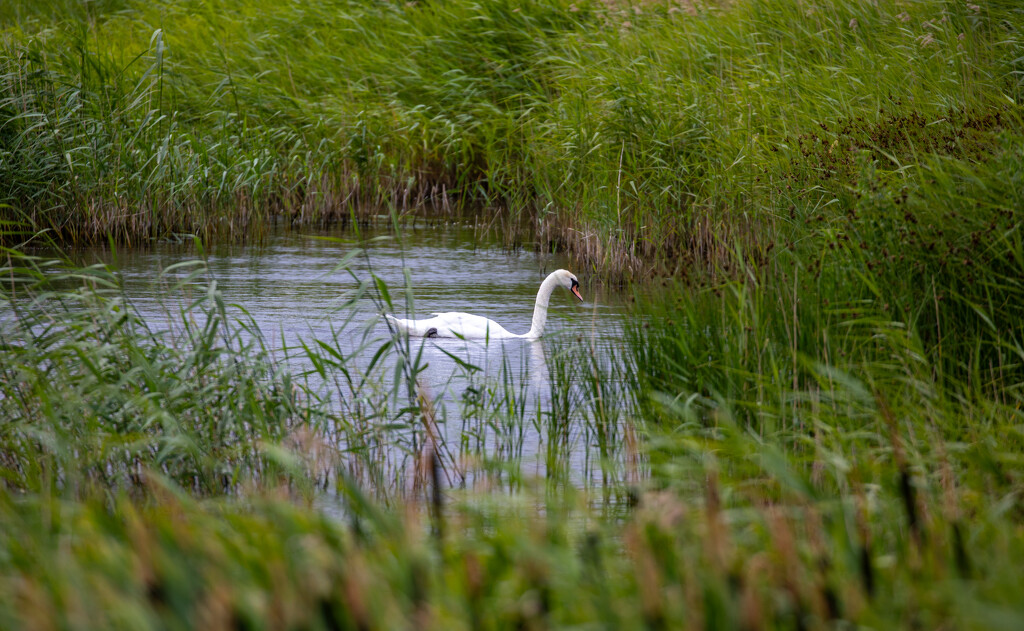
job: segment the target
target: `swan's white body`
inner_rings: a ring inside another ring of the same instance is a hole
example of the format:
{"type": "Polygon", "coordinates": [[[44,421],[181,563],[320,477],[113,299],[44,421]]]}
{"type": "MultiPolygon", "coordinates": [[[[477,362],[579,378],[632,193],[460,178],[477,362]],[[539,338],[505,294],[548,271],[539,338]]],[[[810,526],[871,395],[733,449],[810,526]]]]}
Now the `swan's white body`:
{"type": "Polygon", "coordinates": [[[582,297],[579,293],[577,277],[565,270],[555,270],[542,282],[537,295],[531,329],[527,334],[513,334],[494,321],[484,317],[462,312],[434,313],[432,318],[414,320],[397,318],[390,315],[385,316],[399,332],[412,336],[475,339],[508,339],[512,338],[529,339],[538,339],[544,333],[550,296],[556,287],[562,286],[569,290],[582,301],[582,297]]]}

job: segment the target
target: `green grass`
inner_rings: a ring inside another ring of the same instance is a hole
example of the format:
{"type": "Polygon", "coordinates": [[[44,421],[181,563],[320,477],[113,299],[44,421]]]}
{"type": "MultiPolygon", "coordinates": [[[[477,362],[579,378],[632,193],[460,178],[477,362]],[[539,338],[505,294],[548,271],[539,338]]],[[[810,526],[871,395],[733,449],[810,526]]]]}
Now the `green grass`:
{"type": "Polygon", "coordinates": [[[748,1],[728,5],[535,2],[377,4],[354,2],[125,2],[11,4],[0,12],[4,53],[0,99],[5,215],[30,231],[49,228],[68,241],[92,241],[110,234],[130,243],[178,232],[249,238],[276,216],[302,223],[367,218],[387,207],[430,215],[495,216],[511,242],[571,251],[579,267],[612,278],[688,271],[721,263],[734,240],[754,257],[798,234],[785,209],[840,219],[851,207],[848,189],[862,174],[857,165],[866,160],[880,176],[944,196],[949,182],[933,182],[920,173],[934,155],[959,162],[967,177],[1021,143],[1021,11],[1014,3],[906,2],[804,4],[748,1]]]}
{"type": "MultiPolygon", "coordinates": [[[[468,420],[457,444],[434,441],[436,408],[417,387],[418,348],[408,340],[365,340],[371,353],[381,344],[380,362],[358,369],[336,340],[309,340],[277,357],[265,353],[252,325],[230,314],[201,264],[184,283],[187,309],[170,315],[168,332],[149,331],[105,270],[68,268],[11,253],[3,334],[0,459],[3,487],[0,619],[7,625],[70,628],[396,628],[612,626],[667,628],[957,627],[1014,628],[1024,615],[1017,595],[1024,544],[1021,528],[1022,380],[1019,324],[998,339],[1007,359],[991,367],[976,363],[993,341],[968,326],[948,332],[941,347],[927,347],[914,322],[896,321],[876,297],[831,306],[846,291],[866,291],[849,269],[860,259],[838,256],[822,267],[819,293],[793,287],[781,254],[777,276],[762,278],[757,267],[702,290],[671,288],[639,307],[624,358],[604,361],[579,342],[549,344],[552,404],[532,415],[510,367],[489,376],[463,367],[478,396],[457,402],[468,420]],[[521,470],[523,424],[537,424],[547,478],[535,479],[521,470]],[[574,484],[569,464],[593,444],[601,482],[574,484]],[[977,344],[978,354],[960,357],[957,345],[977,344]],[[284,368],[287,360],[304,359],[305,373],[284,368]]],[[[337,335],[351,336],[357,323],[342,319],[337,335]]],[[[374,290],[366,283],[350,299],[374,290]]]]}
{"type": "Polygon", "coordinates": [[[166,332],[138,318],[114,275],[5,250],[0,340],[0,626],[16,628],[907,628],[1020,628],[1024,530],[1024,285],[1021,10],[1013,2],[737,3],[727,5],[579,3],[122,2],[7,3],[0,7],[0,175],[5,242],[114,240],[134,243],[179,233],[252,239],[277,216],[302,224],[371,220],[380,210],[493,220],[513,243],[568,249],[585,279],[678,276],[663,289],[640,288],[625,347],[608,351],[569,339],[549,344],[550,406],[532,410],[513,366],[491,374],[461,363],[468,395],[448,403],[432,401],[416,383],[423,360],[414,341],[373,339],[355,320],[354,302],[373,298],[380,309],[412,292],[367,280],[348,299],[333,337],[270,353],[250,320],[234,317],[201,264],[173,294],[166,332]],[[437,441],[438,405],[457,405],[466,420],[455,442],[437,441]],[[539,435],[545,477],[531,478],[521,458],[527,429],[539,435]],[[355,336],[376,361],[360,365],[337,340],[355,336]],[[576,483],[571,463],[586,460],[588,484],[576,483]]]}
{"type": "MultiPolygon", "coordinates": [[[[3,369],[3,478],[10,490],[76,495],[94,489],[129,490],[141,484],[145,469],[153,469],[171,481],[198,494],[227,492],[248,479],[274,478],[287,472],[266,451],[271,445],[284,442],[295,426],[319,427],[322,420],[313,409],[299,401],[289,375],[281,375],[257,340],[245,335],[246,328],[227,319],[224,303],[213,284],[176,318],[178,324],[173,331],[153,331],[120,293],[116,278],[102,268],[60,269],[51,262],[28,259],[5,270],[7,279],[17,282],[6,297],[9,319],[2,336],[5,359],[3,369]]],[[[200,267],[187,276],[183,287],[203,272],[200,267]]]]}

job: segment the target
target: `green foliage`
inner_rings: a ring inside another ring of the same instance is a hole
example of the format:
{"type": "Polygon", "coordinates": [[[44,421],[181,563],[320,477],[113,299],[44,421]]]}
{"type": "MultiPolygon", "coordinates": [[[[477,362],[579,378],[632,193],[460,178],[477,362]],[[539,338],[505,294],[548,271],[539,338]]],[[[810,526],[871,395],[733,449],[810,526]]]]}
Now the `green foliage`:
{"type": "MultiPolygon", "coordinates": [[[[720,237],[763,259],[779,240],[794,237],[778,210],[791,205],[840,218],[853,207],[847,188],[856,185],[865,161],[876,171],[912,181],[934,155],[960,160],[967,171],[987,168],[994,135],[1005,134],[1005,145],[1021,142],[1020,10],[1011,3],[834,3],[823,6],[752,0],[728,5],[542,1],[469,3],[265,2],[140,2],[71,4],[55,0],[5,10],[0,88],[0,203],[30,230],[50,228],[66,239],[89,241],[113,234],[123,241],[183,232],[209,235],[252,235],[274,215],[305,223],[373,216],[383,206],[426,213],[499,213],[514,244],[530,237],[541,249],[568,248],[582,266],[613,278],[721,266],[732,254],[720,237]]],[[[923,181],[941,197],[945,182],[923,181]]]]}
{"type": "MultiPolygon", "coordinates": [[[[540,248],[567,248],[593,276],[622,277],[667,273],[686,278],[665,291],[641,290],[626,349],[608,355],[577,342],[549,346],[549,407],[533,411],[507,365],[494,376],[456,357],[467,386],[459,403],[466,422],[454,443],[437,440],[443,414],[417,385],[423,355],[410,340],[361,338],[370,364],[358,366],[330,340],[308,340],[270,357],[251,322],[233,319],[201,267],[177,291],[194,292],[161,332],[138,318],[108,271],[60,266],[8,251],[0,326],[0,627],[522,628],[600,626],[612,628],[1019,628],[1024,477],[1024,290],[1021,9],[1013,2],[668,3],[560,2],[52,2],[0,5],[0,198],[4,239],[138,240],[180,232],[252,237],[276,215],[301,223],[369,218],[383,206],[428,213],[497,212],[512,243],[532,237],[540,248]],[[544,479],[523,473],[524,435],[539,443],[544,479]],[[570,469],[594,456],[587,483],[575,488],[570,469]]],[[[377,282],[360,285],[351,301],[377,293],[380,308],[401,294],[377,282]]],[[[334,336],[353,334],[350,314],[334,336]]]]}
{"type": "MultiPolygon", "coordinates": [[[[116,278],[101,269],[67,268],[10,253],[16,265],[3,271],[10,317],[3,321],[0,525],[0,618],[6,626],[105,628],[229,627],[304,628],[510,628],[598,624],[676,628],[790,628],[854,624],[891,628],[955,624],[1014,628],[1023,616],[1016,590],[1024,547],[1020,534],[1021,371],[1008,364],[988,373],[981,387],[938,370],[947,348],[926,350],[912,323],[895,320],[872,298],[833,307],[829,297],[862,285],[825,267],[816,293],[800,286],[799,278],[814,278],[807,265],[765,280],[754,268],[691,295],[680,285],[638,311],[623,368],[578,342],[549,344],[551,406],[533,418],[506,367],[494,380],[468,363],[462,444],[437,442],[435,407],[415,385],[421,359],[409,339],[382,340],[372,365],[360,370],[327,339],[286,349],[284,362],[265,355],[254,326],[233,320],[201,266],[177,288],[194,296],[163,332],[147,329],[120,294],[116,278]],[[533,422],[544,453],[546,480],[532,479],[522,471],[522,433],[533,422]],[[577,489],[566,472],[595,445],[603,481],[577,489]],[[309,368],[296,375],[285,367],[298,353],[309,368]],[[320,386],[340,382],[334,405],[320,386]],[[409,374],[385,384],[374,371],[409,374]]],[[[947,334],[967,344],[982,334],[968,329],[947,334]]]]}
{"type": "MultiPolygon", "coordinates": [[[[983,310],[972,311],[968,297],[951,293],[906,310],[894,308],[899,298],[913,300],[952,282],[937,265],[925,285],[913,265],[887,265],[880,278],[868,269],[860,248],[834,244],[820,258],[802,259],[783,252],[769,273],[747,266],[733,279],[696,292],[679,286],[676,300],[649,300],[630,332],[633,361],[632,386],[639,399],[651,484],[659,499],[660,519],[678,514],[672,532],[703,518],[709,529],[699,535],[704,557],[660,565],[666,573],[692,567],[721,567],[733,589],[720,594],[714,626],[794,627],[834,616],[873,625],[903,627],[952,620],[965,627],[999,623],[974,617],[980,610],[999,611],[1011,627],[1020,616],[995,603],[1010,603],[1004,580],[1017,573],[995,557],[1020,549],[1020,529],[1010,525],[1021,513],[1022,403],[1024,388],[1019,319],[997,329],[983,310]],[[936,321],[942,323],[942,338],[930,338],[936,321]],[[987,602],[970,604],[966,592],[987,602]]],[[[979,281],[987,287],[962,291],[990,292],[1002,318],[1023,304],[1017,283],[979,281]]],[[[877,246],[891,229],[860,216],[869,242],[877,246]]],[[[663,559],[675,535],[653,542],[654,558],[663,559]]],[[[910,261],[932,262],[912,246],[903,249],[910,261]]],[[[695,582],[707,591],[715,583],[706,575],[695,582]]],[[[974,226],[967,223],[957,233],[968,235],[974,226]]]]}
{"type": "MultiPolygon", "coordinates": [[[[91,488],[130,489],[141,484],[147,471],[155,471],[194,493],[222,493],[250,480],[271,479],[289,472],[266,451],[269,445],[283,442],[297,425],[317,427],[317,410],[298,403],[290,375],[280,373],[251,333],[228,318],[215,283],[199,289],[202,293],[181,315],[181,326],[171,331],[153,331],[121,296],[115,277],[101,268],[59,270],[30,258],[4,270],[5,277],[16,282],[13,295],[7,296],[8,314],[0,333],[4,351],[0,433],[0,473],[7,489],[75,496],[91,488]],[[67,285],[81,284],[79,289],[67,290],[67,285]]],[[[202,273],[201,267],[182,281],[187,286],[202,273]]]]}

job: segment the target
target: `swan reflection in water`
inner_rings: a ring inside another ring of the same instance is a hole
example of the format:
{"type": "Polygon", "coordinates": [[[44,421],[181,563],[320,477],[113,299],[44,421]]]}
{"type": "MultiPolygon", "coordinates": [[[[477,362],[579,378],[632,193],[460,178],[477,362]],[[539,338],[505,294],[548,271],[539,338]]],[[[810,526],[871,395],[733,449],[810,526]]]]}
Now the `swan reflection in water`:
{"type": "Polygon", "coordinates": [[[416,376],[419,386],[426,389],[425,395],[435,397],[446,392],[450,395],[461,395],[465,388],[483,385],[477,379],[493,384],[502,383],[526,394],[531,404],[538,395],[543,402],[550,389],[550,375],[548,362],[549,342],[544,339],[523,340],[460,340],[448,338],[422,339],[424,347],[421,362],[427,367],[416,376]]]}
{"type": "MultiPolygon", "coordinates": [[[[582,302],[577,276],[560,268],[548,275],[541,284],[537,293],[530,331],[524,334],[511,333],[494,320],[463,312],[434,313],[434,317],[422,319],[401,319],[386,313],[384,321],[391,335],[403,336],[423,353],[411,352],[429,366],[417,374],[418,390],[432,403],[430,416],[441,422],[435,428],[440,457],[465,475],[467,471],[455,464],[459,459],[447,449],[457,445],[460,452],[472,443],[477,444],[468,453],[530,455],[537,468],[534,474],[542,475],[545,468],[542,446],[547,431],[543,422],[557,397],[564,412],[575,415],[572,399],[563,396],[573,379],[561,373],[565,363],[555,360],[559,370],[558,384],[553,383],[547,355],[561,347],[556,341],[544,338],[551,295],[561,285],[582,302]],[[457,413],[443,404],[455,400],[457,413]]],[[[573,453],[569,460],[582,459],[566,465],[582,467],[586,454],[573,453]]],[[[566,429],[560,440],[575,442],[577,431],[566,429]]]]}

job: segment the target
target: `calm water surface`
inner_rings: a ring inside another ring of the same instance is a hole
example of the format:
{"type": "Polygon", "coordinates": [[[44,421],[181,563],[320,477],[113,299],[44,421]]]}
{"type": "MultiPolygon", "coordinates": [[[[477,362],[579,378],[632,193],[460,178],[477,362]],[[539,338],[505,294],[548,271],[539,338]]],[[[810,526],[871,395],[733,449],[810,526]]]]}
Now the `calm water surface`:
{"type": "MultiPolygon", "coordinates": [[[[111,263],[121,275],[127,297],[153,329],[169,328],[181,321],[181,309],[195,297],[190,285],[197,290],[213,279],[234,315],[253,319],[269,348],[301,374],[311,368],[309,361],[293,351],[301,342],[326,341],[364,367],[390,333],[369,296],[345,306],[361,282],[375,275],[388,283],[399,316],[427,317],[434,311],[464,311],[492,318],[514,334],[529,331],[537,288],[547,273],[568,264],[558,257],[506,252],[493,241],[482,240],[469,228],[433,227],[392,234],[363,235],[359,241],[348,234],[278,232],[261,244],[218,246],[206,252],[207,274],[174,290],[196,268],[183,266],[165,272],[166,268],[197,258],[195,247],[162,243],[147,249],[116,252],[95,249],[84,254],[87,260],[111,263]],[[364,250],[343,270],[338,265],[356,247],[364,250]],[[411,281],[412,304],[406,305],[405,278],[411,281]],[[380,341],[357,351],[367,335],[380,341]]],[[[546,468],[545,417],[552,405],[550,384],[552,355],[570,345],[589,345],[607,363],[614,354],[628,310],[624,295],[592,287],[584,270],[572,270],[581,280],[585,302],[580,303],[568,291],[558,290],[551,297],[545,341],[511,340],[486,344],[457,340],[428,340],[423,345],[421,384],[436,404],[440,431],[454,460],[458,444],[465,448],[468,436],[476,437],[485,452],[516,456],[527,475],[542,475],[546,468]],[[520,428],[512,446],[501,432],[471,427],[463,415],[467,391],[507,373],[530,421],[520,428]],[[450,355],[482,368],[472,378],[450,355]]],[[[569,403],[579,415],[579,425],[569,431],[566,464],[577,482],[587,484],[599,474],[593,466],[592,439],[585,426],[585,394],[569,403]]]]}

